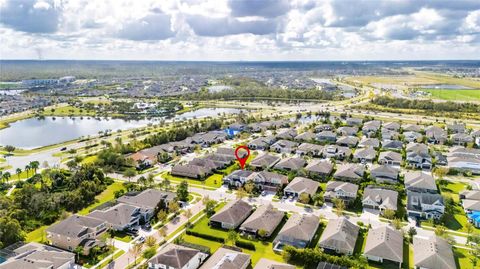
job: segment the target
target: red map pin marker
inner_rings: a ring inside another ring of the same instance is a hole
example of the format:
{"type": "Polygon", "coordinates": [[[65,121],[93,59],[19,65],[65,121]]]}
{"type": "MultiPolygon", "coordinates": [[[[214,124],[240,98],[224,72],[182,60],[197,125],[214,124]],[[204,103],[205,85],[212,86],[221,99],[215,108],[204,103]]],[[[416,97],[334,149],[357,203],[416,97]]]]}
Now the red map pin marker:
{"type": "Polygon", "coordinates": [[[249,148],[247,146],[243,145],[239,146],[238,146],[235,151],[235,156],[238,161],[239,161],[241,169],[243,170],[245,166],[245,164],[250,154],[249,148]],[[247,154],[243,157],[240,157],[238,154],[238,153],[240,149],[242,149],[246,150],[247,154]]]}

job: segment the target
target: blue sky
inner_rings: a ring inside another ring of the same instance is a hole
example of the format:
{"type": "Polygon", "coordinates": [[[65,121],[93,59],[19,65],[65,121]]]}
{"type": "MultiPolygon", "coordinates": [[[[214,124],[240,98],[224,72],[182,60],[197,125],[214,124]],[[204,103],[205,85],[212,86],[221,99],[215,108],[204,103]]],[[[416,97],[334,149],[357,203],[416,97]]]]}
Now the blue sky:
{"type": "Polygon", "coordinates": [[[382,60],[459,59],[480,59],[480,1],[445,0],[385,0],[381,1],[369,0],[207,0],[0,0],[0,59],[92,59],[153,60],[382,60]]]}

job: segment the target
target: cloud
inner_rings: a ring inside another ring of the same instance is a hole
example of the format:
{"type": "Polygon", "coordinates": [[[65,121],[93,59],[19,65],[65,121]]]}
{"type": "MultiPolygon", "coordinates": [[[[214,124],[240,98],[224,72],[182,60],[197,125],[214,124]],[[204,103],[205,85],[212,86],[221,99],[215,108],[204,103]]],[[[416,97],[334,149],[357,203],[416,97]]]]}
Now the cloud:
{"type": "Polygon", "coordinates": [[[289,11],[290,7],[288,0],[228,0],[228,4],[231,10],[231,15],[235,17],[243,17],[256,16],[268,18],[272,18],[280,16],[285,14],[289,11]]]}
{"type": "Polygon", "coordinates": [[[223,18],[213,18],[197,15],[187,16],[187,21],[190,26],[197,35],[201,36],[218,37],[222,36],[242,34],[265,35],[275,33],[277,25],[275,19],[265,20],[259,20],[241,21],[237,19],[225,17],[223,18]]]}
{"type": "Polygon", "coordinates": [[[171,16],[166,14],[160,13],[155,13],[146,16],[140,19],[127,22],[117,34],[117,37],[124,39],[134,40],[138,41],[155,40],[162,40],[167,39],[175,35],[171,28],[171,16]]]}
{"type": "Polygon", "coordinates": [[[19,31],[31,33],[53,33],[57,31],[61,12],[59,8],[54,6],[52,2],[29,0],[9,0],[0,7],[0,23],[19,31]]]}

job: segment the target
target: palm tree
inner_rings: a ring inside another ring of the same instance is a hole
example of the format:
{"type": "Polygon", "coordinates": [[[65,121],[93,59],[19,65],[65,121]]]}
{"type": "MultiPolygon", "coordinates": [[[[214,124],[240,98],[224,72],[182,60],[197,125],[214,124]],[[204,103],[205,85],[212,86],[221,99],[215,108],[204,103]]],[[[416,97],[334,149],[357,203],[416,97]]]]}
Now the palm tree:
{"type": "Polygon", "coordinates": [[[22,173],[22,169],[21,168],[17,168],[16,170],[16,174],[18,178],[19,181],[20,179],[20,174],[22,173]]]}
{"type": "Polygon", "coordinates": [[[10,172],[4,172],[2,176],[3,180],[4,179],[7,183],[8,181],[9,180],[11,176],[10,172]]]}
{"type": "Polygon", "coordinates": [[[26,165],[24,170],[25,170],[27,174],[27,179],[29,176],[29,170],[31,169],[30,164],[28,164],[26,165]]]}
{"type": "Polygon", "coordinates": [[[32,169],[34,170],[34,174],[38,173],[37,172],[38,167],[39,168],[40,163],[37,161],[31,161],[29,164],[31,168],[32,169]]]}
{"type": "Polygon", "coordinates": [[[137,256],[141,253],[142,247],[142,245],[140,244],[134,244],[132,248],[130,248],[130,252],[134,255],[135,261],[134,265],[135,264],[136,265],[137,256]]]}

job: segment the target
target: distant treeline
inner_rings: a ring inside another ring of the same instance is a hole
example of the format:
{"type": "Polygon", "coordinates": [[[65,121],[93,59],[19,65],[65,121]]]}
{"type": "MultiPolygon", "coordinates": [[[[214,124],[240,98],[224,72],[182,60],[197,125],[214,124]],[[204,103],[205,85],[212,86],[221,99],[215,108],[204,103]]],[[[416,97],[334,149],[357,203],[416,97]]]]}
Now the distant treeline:
{"type": "Polygon", "coordinates": [[[437,111],[454,112],[475,113],[480,112],[480,105],[473,103],[460,103],[448,101],[446,102],[434,102],[430,100],[413,100],[401,98],[395,98],[383,96],[375,97],[372,101],[372,103],[378,105],[393,108],[411,109],[415,109],[437,111]]]}
{"type": "Polygon", "coordinates": [[[223,99],[227,100],[232,99],[283,99],[290,100],[294,99],[303,100],[328,100],[341,99],[342,97],[335,94],[335,93],[323,91],[316,89],[303,90],[281,89],[275,88],[277,89],[258,87],[246,88],[225,90],[218,92],[209,92],[208,90],[204,89],[197,93],[195,93],[184,95],[184,98],[190,100],[200,100],[223,99]]]}

